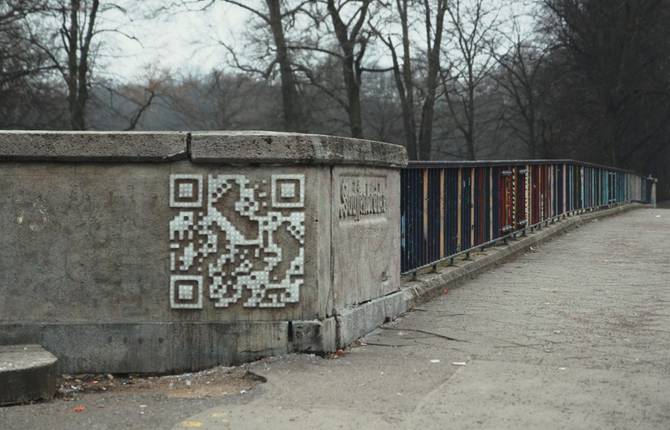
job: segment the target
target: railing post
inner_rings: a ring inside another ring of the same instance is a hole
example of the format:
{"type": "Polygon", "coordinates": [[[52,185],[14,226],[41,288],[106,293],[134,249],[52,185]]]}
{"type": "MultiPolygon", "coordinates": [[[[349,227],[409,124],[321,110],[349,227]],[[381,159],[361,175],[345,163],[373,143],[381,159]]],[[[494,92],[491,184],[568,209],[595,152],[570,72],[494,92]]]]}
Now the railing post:
{"type": "Polygon", "coordinates": [[[657,206],[656,191],[657,193],[656,187],[657,189],[657,180],[650,175],[649,175],[647,179],[651,187],[649,204],[654,208],[658,207],[657,206]]]}

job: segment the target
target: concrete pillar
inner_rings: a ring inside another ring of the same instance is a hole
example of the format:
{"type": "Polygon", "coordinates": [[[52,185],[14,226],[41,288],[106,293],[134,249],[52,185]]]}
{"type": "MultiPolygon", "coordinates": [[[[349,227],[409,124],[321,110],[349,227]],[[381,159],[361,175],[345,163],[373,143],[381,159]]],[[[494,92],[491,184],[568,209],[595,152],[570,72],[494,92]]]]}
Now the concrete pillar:
{"type": "Polygon", "coordinates": [[[160,372],[197,369],[293,351],[331,351],[354,337],[356,327],[382,323],[383,312],[354,323],[344,317],[359,306],[400,290],[400,170],[407,162],[403,147],[376,142],[326,136],[261,132],[165,133],[86,133],[0,132],[0,190],[6,203],[0,206],[0,227],[5,245],[0,252],[0,343],[39,343],[58,357],[62,372],[160,372]]]}

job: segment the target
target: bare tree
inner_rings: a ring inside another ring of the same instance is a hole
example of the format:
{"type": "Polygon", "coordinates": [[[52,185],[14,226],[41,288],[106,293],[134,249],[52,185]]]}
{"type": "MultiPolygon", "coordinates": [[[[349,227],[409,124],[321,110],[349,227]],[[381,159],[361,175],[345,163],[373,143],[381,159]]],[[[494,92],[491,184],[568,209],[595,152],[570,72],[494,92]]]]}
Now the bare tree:
{"type": "Polygon", "coordinates": [[[403,130],[401,107],[398,101],[397,91],[393,75],[386,73],[376,73],[371,75],[365,80],[362,92],[363,116],[364,121],[365,135],[372,139],[385,142],[403,144],[403,130]]]}
{"type": "Polygon", "coordinates": [[[44,10],[45,6],[43,1],[30,1],[6,0],[0,4],[0,86],[16,80],[47,70],[49,66],[44,64],[44,58],[40,56],[26,40],[26,33],[25,22],[28,17],[44,10]]]}
{"type": "Polygon", "coordinates": [[[557,48],[552,53],[552,67],[562,67],[565,72],[553,85],[562,92],[556,99],[556,111],[562,113],[554,122],[559,124],[568,120],[575,126],[563,133],[563,138],[572,142],[581,156],[614,165],[637,167],[641,165],[640,160],[652,161],[667,148],[668,125],[670,121],[670,81],[667,71],[670,66],[670,31],[667,23],[670,16],[670,3],[664,0],[643,0],[634,2],[626,0],[543,0],[543,6],[547,14],[545,30],[551,37],[557,48]],[[569,104],[571,109],[559,110],[569,104]],[[590,142],[587,148],[584,141],[590,142]]]}
{"type": "Polygon", "coordinates": [[[393,66],[393,71],[402,111],[405,141],[409,157],[413,159],[430,159],[432,143],[434,114],[439,80],[440,60],[447,4],[446,0],[429,1],[405,0],[395,0],[395,4],[386,6],[392,11],[391,23],[386,23],[387,27],[399,22],[401,31],[399,36],[400,42],[391,34],[386,35],[378,28],[374,29],[390,52],[393,66]],[[415,62],[426,65],[421,84],[417,84],[417,70],[412,52],[411,30],[413,17],[411,11],[418,6],[423,9],[420,17],[425,33],[423,58],[415,62]],[[421,105],[420,126],[416,124],[417,118],[415,94],[418,90],[423,99],[421,105]],[[399,55],[398,44],[402,48],[399,55]]]}
{"type": "Polygon", "coordinates": [[[101,22],[105,14],[114,11],[124,14],[128,12],[120,5],[111,1],[99,0],[45,0],[45,8],[38,18],[29,22],[30,43],[46,56],[65,84],[66,89],[70,128],[74,130],[84,130],[88,127],[87,120],[87,105],[91,98],[90,90],[93,84],[93,73],[100,50],[105,41],[105,34],[114,33],[134,39],[134,37],[123,32],[121,28],[114,25],[108,26],[101,22]]]}
{"type": "MultiPolygon", "coordinates": [[[[273,124],[274,118],[282,114],[276,111],[271,104],[258,102],[262,100],[270,99],[277,96],[277,88],[270,86],[267,81],[258,79],[246,74],[228,74],[220,70],[214,70],[205,75],[189,75],[175,78],[170,76],[163,78],[156,104],[158,108],[167,110],[177,118],[177,127],[204,130],[257,128],[262,125],[273,124]]],[[[281,124],[281,118],[276,122],[281,124]]]]}
{"type": "Polygon", "coordinates": [[[546,156],[546,150],[542,142],[542,133],[543,122],[541,118],[541,107],[543,100],[538,79],[542,70],[543,62],[548,51],[546,47],[538,46],[528,39],[523,38],[519,25],[516,21],[513,26],[513,36],[508,38],[509,48],[507,52],[501,55],[496,55],[496,59],[501,68],[500,72],[493,75],[499,85],[510,99],[509,108],[511,115],[505,114],[504,118],[506,124],[518,138],[522,140],[526,147],[528,156],[533,158],[546,156]],[[522,125],[517,125],[520,117],[522,125]]]}
{"type": "Polygon", "coordinates": [[[411,46],[409,28],[409,12],[410,0],[396,0],[394,10],[392,2],[386,6],[392,10],[393,15],[389,23],[385,23],[385,27],[390,25],[397,20],[401,25],[401,42],[402,50],[401,54],[402,64],[397,52],[396,43],[392,35],[387,35],[379,28],[373,28],[381,41],[389,49],[393,63],[393,74],[401,107],[405,145],[410,159],[416,160],[418,156],[416,129],[417,129],[414,96],[414,73],[412,67],[411,46]]]}
{"type": "Polygon", "coordinates": [[[51,78],[53,67],[46,56],[31,43],[27,23],[46,8],[46,0],[5,0],[0,3],[0,128],[52,128],[62,126],[61,94],[51,78]]]}
{"type": "Polygon", "coordinates": [[[68,11],[64,6],[59,9],[63,18],[60,33],[67,56],[67,68],[66,79],[68,90],[68,102],[70,114],[71,126],[72,130],[82,130],[86,129],[85,110],[89,96],[88,92],[89,86],[91,50],[93,38],[96,28],[96,22],[100,5],[98,0],[91,0],[90,6],[86,2],[82,5],[82,0],[70,0],[68,11]]]}
{"type": "Polygon", "coordinates": [[[114,117],[128,124],[123,127],[123,131],[131,131],[135,130],[140,126],[140,122],[142,118],[149,110],[158,97],[161,97],[164,77],[147,77],[147,83],[135,84],[118,85],[114,82],[100,82],[99,86],[103,88],[107,93],[107,97],[96,97],[95,104],[102,111],[108,111],[114,117]]]}
{"type": "Polygon", "coordinates": [[[86,105],[89,99],[90,77],[93,45],[93,38],[97,33],[96,28],[100,4],[99,0],[60,0],[49,3],[48,12],[49,17],[57,21],[58,25],[57,33],[52,36],[50,40],[46,40],[33,31],[30,41],[47,55],[66,83],[70,126],[74,130],[86,130],[86,105]]]}
{"type": "Polygon", "coordinates": [[[428,64],[425,85],[425,97],[422,109],[421,122],[419,137],[419,155],[421,159],[430,159],[430,155],[432,140],[433,123],[436,97],[436,89],[438,85],[438,75],[440,68],[440,54],[442,46],[441,42],[443,35],[445,13],[448,9],[447,4],[447,0],[438,0],[436,8],[435,29],[432,28],[431,21],[430,0],[424,0],[426,40],[428,64]]]}
{"type": "Polygon", "coordinates": [[[346,23],[341,15],[342,8],[347,2],[340,2],[336,5],[335,0],[327,0],[327,8],[342,54],[341,58],[342,74],[345,85],[347,101],[347,111],[349,118],[352,137],[363,138],[363,128],[360,95],[363,68],[362,64],[370,38],[363,33],[371,0],[361,0],[359,8],[346,23]]]}
{"type": "Polygon", "coordinates": [[[373,32],[366,23],[375,15],[370,8],[375,4],[372,0],[321,0],[314,1],[309,14],[314,24],[312,32],[307,32],[301,41],[291,46],[291,50],[302,53],[296,68],[310,84],[330,97],[343,108],[347,115],[351,137],[363,138],[363,119],[361,97],[363,72],[387,72],[389,68],[382,69],[366,64],[366,55],[375,37],[373,32]],[[335,81],[326,78],[330,76],[330,71],[321,67],[334,59],[339,63],[340,78],[335,81]]]}
{"type": "Polygon", "coordinates": [[[476,131],[477,122],[476,95],[479,88],[487,79],[491,68],[494,63],[493,46],[495,42],[493,33],[498,23],[497,15],[484,7],[484,0],[453,0],[448,10],[450,21],[450,33],[455,41],[455,47],[451,51],[449,67],[442,71],[441,75],[446,101],[458,129],[463,136],[465,142],[467,157],[471,159],[476,159],[476,131]]]}
{"type": "Polygon", "coordinates": [[[292,56],[286,34],[286,26],[296,21],[296,16],[303,11],[309,0],[301,0],[293,2],[286,0],[265,0],[256,3],[231,0],[221,0],[224,2],[246,10],[262,21],[263,27],[269,29],[272,37],[272,42],[263,42],[271,56],[269,63],[260,68],[242,62],[233,48],[225,43],[221,42],[231,54],[238,69],[248,73],[253,73],[261,75],[266,79],[270,78],[274,69],[278,67],[281,84],[284,129],[288,131],[305,131],[305,115],[302,110],[292,56]]]}

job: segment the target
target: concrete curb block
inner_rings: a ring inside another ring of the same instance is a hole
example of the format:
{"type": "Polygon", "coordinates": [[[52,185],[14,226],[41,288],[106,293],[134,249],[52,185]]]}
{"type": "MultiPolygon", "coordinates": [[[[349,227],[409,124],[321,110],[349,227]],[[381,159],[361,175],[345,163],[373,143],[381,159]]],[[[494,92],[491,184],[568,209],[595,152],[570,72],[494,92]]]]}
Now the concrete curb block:
{"type": "Polygon", "coordinates": [[[476,275],[514,258],[535,245],[546,242],[559,235],[595,219],[616,215],[634,209],[649,207],[646,205],[633,203],[608,209],[571,216],[518,239],[509,241],[508,245],[489,248],[484,253],[473,254],[468,262],[458,261],[458,265],[446,267],[437,273],[419,275],[417,280],[404,282],[400,291],[344,311],[336,316],[338,332],[338,347],[343,347],[368,334],[384,323],[394,319],[418,305],[443,294],[444,288],[453,288],[476,275]]]}
{"type": "Polygon", "coordinates": [[[52,398],[56,391],[56,368],[57,358],[52,354],[38,345],[28,344],[0,346],[0,406],[40,400],[47,400],[52,398]]]}
{"type": "MultiPolygon", "coordinates": [[[[59,359],[56,371],[63,373],[98,373],[102,369],[108,373],[169,373],[208,368],[222,364],[237,364],[255,360],[266,356],[287,354],[290,350],[289,321],[269,321],[239,322],[147,322],[125,323],[31,323],[0,324],[0,337],[6,344],[31,343],[44,345],[59,359]],[[73,356],[69,351],[78,350],[78,356],[73,356]]],[[[334,330],[331,336],[335,340],[334,330]]]]}
{"type": "Polygon", "coordinates": [[[301,321],[291,321],[289,324],[289,333],[288,340],[291,352],[308,353],[324,353],[337,351],[337,323],[334,317],[330,317],[323,320],[301,321]]]}
{"type": "Polygon", "coordinates": [[[382,297],[343,311],[336,316],[337,326],[338,331],[337,336],[337,343],[338,347],[343,347],[366,335],[375,329],[380,325],[395,318],[408,310],[406,301],[402,290],[383,297],[382,297]]]}

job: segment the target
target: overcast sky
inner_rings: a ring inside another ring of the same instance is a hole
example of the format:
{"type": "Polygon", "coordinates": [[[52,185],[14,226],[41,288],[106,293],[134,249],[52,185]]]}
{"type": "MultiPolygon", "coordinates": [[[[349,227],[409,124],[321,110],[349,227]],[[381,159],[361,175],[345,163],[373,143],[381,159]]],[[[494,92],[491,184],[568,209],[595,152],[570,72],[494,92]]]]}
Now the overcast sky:
{"type": "MultiPolygon", "coordinates": [[[[217,2],[204,11],[186,11],[163,13],[157,18],[150,19],[136,18],[127,24],[128,16],[143,14],[139,9],[167,3],[167,0],[146,0],[141,3],[134,0],[120,0],[133,12],[125,16],[107,15],[107,26],[111,22],[121,23],[123,31],[136,37],[142,43],[117,35],[109,40],[104,51],[106,55],[99,60],[105,65],[103,75],[123,81],[143,79],[150,71],[157,72],[164,68],[176,73],[207,72],[213,68],[225,66],[226,52],[216,41],[221,40],[240,49],[244,41],[245,26],[249,21],[250,13],[238,7],[221,2],[217,2]]],[[[503,15],[516,15],[526,13],[530,9],[526,0],[490,0],[487,5],[498,2],[503,15]]],[[[522,20],[529,29],[532,25],[532,19],[527,16],[522,20]]]]}
{"type": "Polygon", "coordinates": [[[135,79],[146,74],[148,68],[159,70],[163,68],[181,72],[198,71],[207,71],[214,67],[223,66],[224,52],[216,41],[222,39],[228,42],[234,42],[243,30],[250,15],[239,8],[221,3],[217,3],[205,11],[166,13],[155,19],[135,19],[132,23],[123,25],[123,31],[137,38],[141,43],[123,36],[116,35],[106,49],[107,55],[101,59],[106,66],[105,74],[122,80],[135,79]]]}

